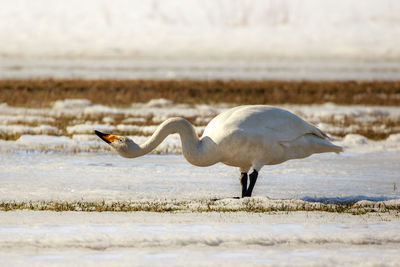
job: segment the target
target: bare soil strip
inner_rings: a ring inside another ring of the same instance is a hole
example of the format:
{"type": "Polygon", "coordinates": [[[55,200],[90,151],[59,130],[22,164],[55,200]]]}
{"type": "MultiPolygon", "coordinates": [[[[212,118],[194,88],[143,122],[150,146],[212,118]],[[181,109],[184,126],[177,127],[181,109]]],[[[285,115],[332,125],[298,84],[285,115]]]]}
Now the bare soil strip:
{"type": "Polygon", "coordinates": [[[209,80],[202,81],[176,80],[163,81],[157,80],[58,80],[48,79],[46,80],[0,80],[0,103],[5,102],[9,105],[18,106],[41,107],[49,106],[51,102],[62,99],[75,98],[89,99],[92,103],[117,106],[127,106],[134,102],[145,102],[157,98],[165,98],[178,103],[208,103],[265,104],[319,104],[329,102],[346,105],[360,104],[365,105],[381,105],[396,106],[400,105],[400,81],[277,81],[239,81],[233,80],[229,81],[209,80]]]}

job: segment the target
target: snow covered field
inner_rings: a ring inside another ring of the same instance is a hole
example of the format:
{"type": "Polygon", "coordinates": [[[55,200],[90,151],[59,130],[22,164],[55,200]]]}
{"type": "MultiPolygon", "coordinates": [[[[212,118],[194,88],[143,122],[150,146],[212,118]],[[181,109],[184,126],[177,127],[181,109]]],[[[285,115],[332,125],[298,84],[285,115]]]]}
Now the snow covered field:
{"type": "Polygon", "coordinates": [[[397,80],[400,72],[400,4],[397,0],[364,1],[361,6],[357,0],[320,1],[316,0],[257,0],[253,1],[239,0],[234,1],[228,0],[206,1],[197,0],[177,1],[138,1],[117,0],[112,2],[91,0],[84,1],[40,0],[34,2],[27,0],[2,1],[3,7],[0,11],[0,78],[46,78],[161,79],[318,79],[397,80]]]}
{"type": "Polygon", "coordinates": [[[61,100],[44,109],[14,107],[0,104],[0,131],[5,138],[0,143],[0,205],[2,210],[0,214],[0,265],[101,265],[173,265],[184,266],[209,264],[222,266],[241,265],[377,265],[395,266],[399,261],[400,207],[400,139],[397,126],[400,116],[400,107],[337,106],[332,104],[305,106],[285,106],[332,135],[345,149],[345,153],[314,155],[304,160],[293,160],[279,165],[262,168],[252,199],[232,199],[240,193],[239,174],[237,169],[220,164],[205,168],[191,166],[180,154],[180,143],[177,136],[171,136],[152,154],[136,159],[120,158],[91,132],[95,129],[131,135],[138,142],[144,141],[165,118],[182,115],[195,124],[199,133],[213,116],[229,107],[229,104],[207,105],[188,105],[173,103],[165,99],[153,100],[148,103],[134,103],[131,107],[121,108],[96,105],[84,100],[61,100]],[[388,137],[378,140],[371,140],[355,133],[364,126],[388,137]],[[95,210],[130,211],[137,212],[82,212],[95,210]],[[56,212],[52,210],[73,210],[65,212],[56,212]]]}
{"type": "Polygon", "coordinates": [[[398,251],[400,231],[400,220],[384,214],[355,215],[332,213],[308,212],[266,214],[242,213],[142,213],[98,213],[66,212],[62,213],[33,211],[14,211],[1,214],[0,229],[0,264],[6,266],[14,265],[89,266],[196,266],[200,265],[225,266],[322,266],[335,266],[339,264],[357,266],[396,266],[400,258],[398,251]]]}

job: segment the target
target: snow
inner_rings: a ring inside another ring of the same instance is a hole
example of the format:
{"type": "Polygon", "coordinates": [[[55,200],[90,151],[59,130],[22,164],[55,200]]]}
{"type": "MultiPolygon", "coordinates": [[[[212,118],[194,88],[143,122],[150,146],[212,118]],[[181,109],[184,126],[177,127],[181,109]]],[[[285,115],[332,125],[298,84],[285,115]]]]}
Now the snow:
{"type": "Polygon", "coordinates": [[[146,105],[147,107],[152,108],[160,108],[171,107],[173,104],[173,102],[167,99],[166,99],[160,98],[162,99],[153,99],[149,101],[146,105]]]}
{"type": "Polygon", "coordinates": [[[397,0],[366,1],[360,6],[358,0],[320,1],[316,0],[256,1],[239,0],[234,2],[227,0],[205,2],[200,0],[174,1],[135,1],[117,0],[112,2],[91,0],[84,1],[39,0],[34,3],[28,0],[4,1],[0,14],[0,49],[1,53],[0,78],[49,78],[136,79],[292,79],[397,80],[400,70],[400,26],[400,6],[397,0]]]}
{"type": "Polygon", "coordinates": [[[91,101],[90,101],[86,99],[66,99],[64,100],[58,100],[53,103],[53,107],[51,108],[58,110],[78,109],[82,109],[87,107],[91,105],[91,101]]]}
{"type": "MultiPolygon", "coordinates": [[[[347,146],[352,145],[366,145],[368,142],[366,138],[364,136],[356,134],[348,134],[343,140],[343,144],[347,146]]],[[[391,140],[390,138],[389,140],[391,140]]]]}
{"type": "Polygon", "coordinates": [[[67,212],[61,213],[37,211],[15,211],[2,214],[0,225],[0,264],[5,265],[51,265],[119,266],[146,265],[159,266],[172,265],[176,266],[207,265],[229,266],[266,265],[282,266],[295,265],[382,265],[395,266],[400,258],[398,252],[400,224],[398,220],[384,214],[376,214],[355,216],[343,214],[308,212],[266,214],[238,213],[186,213],[168,214],[136,212],[132,213],[95,213],[67,212]]]}
{"type": "Polygon", "coordinates": [[[400,59],[399,37],[400,5],[396,0],[378,1],[365,1],[361,7],[357,0],[325,1],[312,0],[302,1],[295,0],[279,1],[230,1],[204,2],[199,0],[177,1],[155,1],[151,2],[118,0],[111,3],[88,0],[83,3],[77,0],[66,3],[62,1],[41,0],[34,3],[26,0],[8,2],[1,12],[0,37],[3,41],[0,48],[4,56],[24,56],[92,58],[112,57],[157,58],[242,58],[246,59],[280,57],[327,57],[358,58],[367,59],[371,58],[400,59]]]}
{"type": "Polygon", "coordinates": [[[15,134],[13,135],[20,134],[56,134],[59,132],[58,128],[48,125],[42,125],[33,127],[21,125],[15,125],[12,124],[8,125],[0,125],[0,133],[15,134]]]}
{"type": "MultiPolygon", "coordinates": [[[[105,143],[102,152],[90,152],[90,141],[87,141],[87,148],[90,153],[70,153],[60,152],[40,153],[35,150],[22,150],[11,152],[1,152],[2,158],[0,165],[0,201],[92,201],[100,203],[104,200],[111,201],[130,201],[137,204],[158,201],[180,206],[185,210],[185,200],[193,201],[193,211],[198,205],[207,208],[203,200],[219,199],[238,196],[240,191],[239,174],[238,169],[221,164],[203,168],[192,166],[180,155],[149,155],[134,159],[122,158],[113,151],[107,150],[105,143]]],[[[261,171],[253,196],[263,197],[252,204],[267,207],[271,205],[291,205],[295,208],[301,207],[305,201],[321,198],[329,202],[356,202],[362,200],[387,201],[400,198],[398,188],[400,181],[398,171],[399,151],[389,151],[356,153],[347,151],[339,155],[333,154],[315,155],[305,159],[289,161],[279,165],[265,166],[261,171]],[[290,202],[291,198],[297,201],[290,202]]],[[[233,199],[228,203],[218,202],[211,204],[217,208],[246,207],[249,203],[233,199]]],[[[67,146],[70,142],[70,148],[73,152],[74,145],[79,146],[81,141],[71,140],[63,140],[67,146]]],[[[58,142],[51,144],[51,138],[45,138],[47,147],[57,146],[58,142]]],[[[24,138],[21,142],[35,142],[34,137],[30,140],[24,138]]],[[[61,152],[69,148],[60,147],[61,152]]],[[[93,141],[92,146],[98,145],[93,141]]]]}
{"type": "Polygon", "coordinates": [[[26,123],[30,124],[35,123],[53,123],[55,122],[55,118],[50,117],[38,116],[20,115],[10,116],[4,115],[0,115],[0,124],[6,125],[10,124],[19,123],[26,123]]]}

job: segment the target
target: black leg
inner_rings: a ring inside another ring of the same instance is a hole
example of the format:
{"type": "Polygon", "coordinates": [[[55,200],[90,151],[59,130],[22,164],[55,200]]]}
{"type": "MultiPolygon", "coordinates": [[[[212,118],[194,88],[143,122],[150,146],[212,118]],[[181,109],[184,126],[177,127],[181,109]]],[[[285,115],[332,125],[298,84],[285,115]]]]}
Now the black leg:
{"type": "Polygon", "coordinates": [[[248,174],[246,173],[241,173],[241,177],[240,180],[242,188],[242,198],[244,197],[247,191],[247,186],[248,174]]]}
{"type": "Polygon", "coordinates": [[[249,175],[250,181],[250,183],[248,188],[245,194],[246,197],[251,197],[252,193],[253,190],[257,180],[258,174],[259,173],[255,170],[249,175]]]}

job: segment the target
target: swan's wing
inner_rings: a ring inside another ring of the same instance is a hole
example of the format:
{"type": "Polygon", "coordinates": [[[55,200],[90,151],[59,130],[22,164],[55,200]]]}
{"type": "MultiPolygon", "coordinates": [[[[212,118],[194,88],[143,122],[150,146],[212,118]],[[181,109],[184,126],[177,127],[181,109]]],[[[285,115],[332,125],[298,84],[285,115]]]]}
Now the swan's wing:
{"type": "Polygon", "coordinates": [[[327,138],[326,134],[314,126],[305,121],[291,112],[282,109],[271,107],[258,108],[256,105],[254,108],[250,108],[247,110],[248,114],[246,118],[240,123],[240,128],[246,131],[257,132],[258,134],[262,134],[269,137],[274,136],[276,142],[289,142],[307,134],[312,134],[323,139],[327,138]]]}
{"type": "Polygon", "coordinates": [[[202,136],[211,136],[214,140],[218,140],[233,131],[239,130],[242,135],[253,138],[255,136],[262,137],[270,141],[279,142],[289,142],[307,134],[313,134],[323,139],[327,138],[326,134],[314,126],[288,111],[274,107],[264,106],[240,106],[224,112],[215,117],[207,126],[202,136]]]}
{"type": "Polygon", "coordinates": [[[305,121],[299,117],[287,111],[283,110],[278,110],[275,118],[280,118],[273,120],[269,120],[267,126],[265,127],[275,132],[281,142],[287,141],[291,141],[296,139],[307,134],[312,134],[322,139],[326,139],[327,135],[322,131],[316,127],[305,121]]]}

